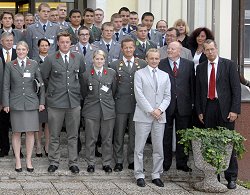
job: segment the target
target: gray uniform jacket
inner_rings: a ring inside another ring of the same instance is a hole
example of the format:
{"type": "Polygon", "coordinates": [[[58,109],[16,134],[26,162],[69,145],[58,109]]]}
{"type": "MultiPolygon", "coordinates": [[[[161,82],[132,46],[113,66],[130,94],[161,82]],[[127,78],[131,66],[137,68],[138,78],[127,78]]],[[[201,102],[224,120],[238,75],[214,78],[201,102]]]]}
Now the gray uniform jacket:
{"type": "Polygon", "coordinates": [[[103,70],[102,74],[101,79],[99,79],[94,69],[89,69],[83,74],[82,95],[84,99],[84,104],[83,108],[82,113],[85,118],[92,119],[98,119],[102,117],[103,117],[104,120],[107,120],[115,118],[115,103],[113,98],[116,88],[116,79],[115,75],[116,75],[115,71],[113,69],[104,67],[103,70]],[[100,113],[102,113],[101,117],[100,113]]]}
{"type": "Polygon", "coordinates": [[[82,55],[84,56],[84,58],[84,60],[86,64],[86,69],[92,67],[93,63],[93,54],[96,50],[100,49],[95,45],[91,44],[90,43],[86,49],[86,53],[85,57],[83,54],[82,48],[81,47],[79,43],[76,44],[76,45],[71,48],[72,53],[73,52],[76,52],[82,55]]]}
{"type": "Polygon", "coordinates": [[[136,48],[134,52],[134,56],[141,59],[145,59],[146,53],[150,48],[157,48],[157,46],[154,42],[147,40],[146,43],[146,49],[143,49],[143,48],[139,41],[138,40],[134,43],[136,43],[136,48]]]}
{"type": "Polygon", "coordinates": [[[26,64],[25,70],[23,71],[18,63],[17,58],[16,60],[6,63],[5,68],[3,86],[3,107],[10,107],[10,110],[35,110],[39,109],[39,105],[45,105],[45,95],[44,86],[40,71],[37,62],[33,60],[27,59],[26,64]],[[38,79],[41,85],[41,88],[39,96],[36,94],[34,86],[34,78],[38,79]]]}
{"type": "Polygon", "coordinates": [[[101,39],[100,41],[96,42],[94,42],[94,46],[95,45],[105,52],[107,56],[106,59],[106,65],[108,65],[110,63],[119,59],[121,59],[122,55],[121,51],[121,47],[120,43],[113,41],[112,42],[110,47],[110,51],[108,53],[107,47],[103,40],[101,39]]]}
{"type": "Polygon", "coordinates": [[[70,52],[69,63],[69,67],[65,64],[59,51],[46,57],[44,63],[41,64],[41,71],[45,84],[47,88],[47,106],[55,108],[74,108],[80,106],[81,95],[80,94],[80,84],[79,80],[82,78],[82,74],[85,70],[85,63],[82,55],[76,53],[70,52]]]}
{"type": "Polygon", "coordinates": [[[56,51],[57,47],[57,35],[61,30],[59,25],[54,23],[48,22],[45,33],[42,26],[39,21],[36,23],[28,26],[26,34],[26,41],[29,47],[29,57],[34,57],[39,56],[38,40],[42,38],[45,38],[49,40],[50,44],[50,48],[49,53],[53,53],[56,51]]]}
{"type": "Polygon", "coordinates": [[[145,67],[147,65],[146,61],[136,58],[130,72],[127,66],[125,64],[123,60],[118,60],[113,62],[108,65],[116,71],[117,84],[117,87],[115,95],[116,111],[116,113],[134,113],[136,103],[134,93],[134,75],[136,71],[140,69],[145,67]]]}
{"type": "MultiPolygon", "coordinates": [[[[180,56],[182,58],[189,59],[187,60],[193,61],[193,57],[191,52],[192,51],[184,47],[181,47],[180,56]]],[[[166,45],[164,46],[159,49],[160,53],[160,59],[163,59],[168,57],[167,52],[167,48],[168,46],[166,45]]]]}

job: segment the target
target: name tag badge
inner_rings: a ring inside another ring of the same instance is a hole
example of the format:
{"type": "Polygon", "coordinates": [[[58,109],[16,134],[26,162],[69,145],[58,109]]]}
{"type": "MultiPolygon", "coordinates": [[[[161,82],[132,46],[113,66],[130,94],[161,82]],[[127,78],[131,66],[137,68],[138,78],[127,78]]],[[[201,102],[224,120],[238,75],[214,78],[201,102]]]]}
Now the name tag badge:
{"type": "Polygon", "coordinates": [[[52,39],[48,39],[48,40],[50,44],[54,44],[54,40],[52,39]]]}
{"type": "Polygon", "coordinates": [[[104,84],[101,88],[101,90],[105,91],[106,92],[110,89],[106,86],[104,84]]]}
{"type": "Polygon", "coordinates": [[[25,72],[23,75],[24,78],[30,78],[31,77],[31,73],[25,72]]]}
{"type": "Polygon", "coordinates": [[[89,90],[92,91],[93,89],[92,85],[89,85],[89,90]]]}

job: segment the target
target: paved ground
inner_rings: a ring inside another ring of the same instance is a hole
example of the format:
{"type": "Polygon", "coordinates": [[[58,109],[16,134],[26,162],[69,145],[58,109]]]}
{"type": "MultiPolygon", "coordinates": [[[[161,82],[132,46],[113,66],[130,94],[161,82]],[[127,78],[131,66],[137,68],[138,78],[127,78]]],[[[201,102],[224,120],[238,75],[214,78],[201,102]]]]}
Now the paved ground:
{"type": "MultiPolygon", "coordinates": [[[[147,194],[151,195],[158,194],[185,195],[192,194],[197,195],[208,194],[196,191],[191,187],[193,183],[202,179],[204,175],[194,167],[192,159],[189,164],[193,169],[192,174],[182,172],[176,170],[173,162],[173,167],[166,173],[162,174],[162,179],[166,187],[160,188],[151,183],[150,173],[152,161],[151,154],[152,152],[151,145],[147,145],[145,149],[145,156],[144,160],[145,164],[146,184],[146,188],[141,188],[137,186],[132,171],[127,169],[127,164],[124,165],[124,170],[118,173],[114,172],[107,174],[102,170],[101,158],[97,159],[95,174],[89,174],[86,170],[87,164],[84,158],[85,150],[81,151],[79,163],[80,173],[76,175],[71,174],[67,166],[67,153],[65,137],[65,133],[63,133],[62,140],[62,145],[61,160],[59,168],[55,173],[51,174],[47,173],[48,161],[46,157],[39,158],[35,157],[33,159],[34,172],[30,173],[25,170],[25,158],[22,162],[24,171],[20,173],[16,173],[14,170],[14,159],[11,151],[8,156],[0,159],[0,195],[16,195],[14,194],[23,195],[40,195],[66,195],[70,194],[93,195],[105,194],[110,195],[131,194],[147,194]]],[[[236,190],[231,190],[226,193],[231,195],[250,194],[250,191],[238,185],[236,190]]],[[[225,179],[221,182],[225,183],[225,179]]]]}

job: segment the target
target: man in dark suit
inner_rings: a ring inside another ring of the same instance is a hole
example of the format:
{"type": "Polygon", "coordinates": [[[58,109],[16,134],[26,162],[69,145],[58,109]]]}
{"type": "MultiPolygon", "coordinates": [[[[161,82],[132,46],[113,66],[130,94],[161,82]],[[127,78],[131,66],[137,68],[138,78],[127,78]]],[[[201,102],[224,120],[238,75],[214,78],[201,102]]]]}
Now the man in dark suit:
{"type": "Polygon", "coordinates": [[[115,94],[116,112],[116,118],[114,132],[114,157],[116,165],[115,164],[114,171],[117,172],[122,171],[123,167],[124,156],[123,151],[125,130],[128,126],[128,133],[129,137],[128,142],[127,158],[129,166],[127,167],[130,169],[134,169],[134,156],[135,134],[135,128],[134,124],[133,119],[135,108],[136,103],[134,93],[134,75],[137,70],[143,68],[147,65],[146,61],[141,59],[137,59],[132,55],[135,49],[135,45],[134,40],[130,38],[122,39],[121,46],[121,50],[123,54],[123,59],[115,61],[108,65],[116,71],[117,85],[117,89],[115,94]]]}
{"type": "Polygon", "coordinates": [[[82,55],[70,52],[71,41],[69,32],[60,32],[57,36],[59,51],[47,56],[44,62],[41,66],[41,71],[43,79],[47,88],[47,93],[48,119],[48,123],[50,131],[50,139],[48,157],[50,165],[48,168],[48,172],[54,172],[58,169],[60,158],[60,152],[59,148],[60,144],[60,134],[64,120],[65,122],[68,141],[69,168],[72,173],[79,173],[77,147],[78,131],[80,123],[80,102],[81,98],[80,93],[80,84],[79,80],[82,78],[82,74],[85,70],[85,63],[82,55]]]}
{"type": "MultiPolygon", "coordinates": [[[[2,110],[1,109],[0,116],[0,157],[2,157],[7,156],[10,149],[9,136],[9,129],[10,125],[9,120],[9,113],[7,113],[2,110]]],[[[17,50],[13,49],[14,38],[13,34],[8,32],[4,32],[1,37],[1,43],[2,47],[0,50],[0,58],[2,59],[3,65],[3,71],[5,67],[5,63],[13,60],[17,58],[16,51],[17,50]]],[[[4,77],[0,77],[1,80],[4,77]]]]}
{"type": "MultiPolygon", "coordinates": [[[[218,49],[215,41],[209,39],[204,42],[204,52],[208,60],[198,65],[196,71],[196,108],[199,119],[205,126],[207,128],[216,128],[217,126],[221,126],[233,130],[235,125],[235,121],[240,113],[241,97],[241,90],[239,77],[236,64],[229,60],[218,56],[218,49]]],[[[231,189],[235,189],[238,171],[238,167],[236,155],[234,149],[230,158],[229,168],[225,172],[225,178],[228,182],[227,188],[231,189]]]]}
{"type": "Polygon", "coordinates": [[[153,42],[147,39],[148,32],[147,28],[148,27],[142,24],[139,24],[137,27],[136,33],[137,37],[135,38],[136,48],[134,52],[134,56],[145,60],[146,52],[151,48],[157,48],[157,45],[153,42]]]}
{"type": "MultiPolygon", "coordinates": [[[[180,52],[182,47],[180,43],[176,41],[169,43],[167,51],[168,53],[168,58],[162,59],[159,65],[159,69],[163,70],[169,74],[171,83],[171,101],[169,106],[166,112],[167,120],[165,127],[164,138],[163,142],[164,154],[164,161],[163,166],[165,171],[168,171],[171,166],[172,162],[172,145],[173,125],[175,120],[175,125],[176,131],[182,129],[188,128],[191,124],[192,112],[192,108],[194,104],[194,83],[195,79],[194,72],[194,63],[191,61],[180,57],[180,52]]],[[[179,144],[180,136],[176,133],[176,166],[177,170],[181,170],[186,172],[193,171],[187,166],[188,156],[184,155],[184,150],[183,145],[179,144]]]]}

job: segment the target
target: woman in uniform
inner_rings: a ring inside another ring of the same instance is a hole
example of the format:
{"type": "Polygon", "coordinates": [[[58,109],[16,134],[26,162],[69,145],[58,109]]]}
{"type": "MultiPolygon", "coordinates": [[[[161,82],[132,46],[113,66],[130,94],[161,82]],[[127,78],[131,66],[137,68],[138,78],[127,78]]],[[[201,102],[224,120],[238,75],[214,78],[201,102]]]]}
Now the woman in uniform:
{"type": "Polygon", "coordinates": [[[21,137],[21,133],[24,132],[26,133],[26,167],[28,172],[33,172],[34,170],[31,159],[34,142],[34,132],[39,130],[39,126],[38,111],[44,110],[45,99],[44,96],[44,85],[41,76],[39,68],[37,62],[34,61],[27,58],[28,51],[29,51],[27,43],[23,41],[19,41],[16,47],[17,59],[7,63],[5,67],[3,86],[3,106],[6,113],[10,112],[10,118],[13,132],[12,137],[12,143],[15,155],[15,171],[20,172],[22,171],[21,159],[20,158],[21,137]],[[38,94],[36,93],[34,85],[34,79],[38,80],[41,86],[40,93],[38,94]]]}

